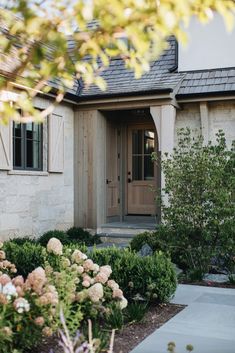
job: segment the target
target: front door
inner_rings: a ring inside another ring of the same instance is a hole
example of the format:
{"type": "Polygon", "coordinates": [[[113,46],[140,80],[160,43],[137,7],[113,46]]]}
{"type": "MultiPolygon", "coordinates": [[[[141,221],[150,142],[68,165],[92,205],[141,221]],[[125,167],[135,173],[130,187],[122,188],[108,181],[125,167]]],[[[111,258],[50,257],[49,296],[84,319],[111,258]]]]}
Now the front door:
{"type": "Polygon", "coordinates": [[[151,158],[151,154],[156,150],[156,135],[154,126],[150,125],[149,126],[143,125],[134,125],[128,127],[128,146],[127,179],[127,214],[144,215],[156,215],[156,209],[155,194],[156,186],[156,167],[151,158]]]}

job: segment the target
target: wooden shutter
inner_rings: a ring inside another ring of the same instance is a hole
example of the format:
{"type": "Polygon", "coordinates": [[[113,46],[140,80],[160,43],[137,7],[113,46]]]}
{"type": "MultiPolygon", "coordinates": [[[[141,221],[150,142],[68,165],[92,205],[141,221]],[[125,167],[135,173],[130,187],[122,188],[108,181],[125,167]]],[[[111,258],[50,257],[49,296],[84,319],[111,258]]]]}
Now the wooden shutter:
{"type": "Polygon", "coordinates": [[[12,122],[10,122],[6,125],[2,125],[0,121],[0,169],[3,170],[11,170],[12,168],[12,122]]]}
{"type": "Polygon", "coordinates": [[[49,118],[49,144],[48,148],[49,148],[48,154],[49,164],[49,172],[51,172],[62,173],[64,168],[64,122],[63,117],[55,114],[51,114],[49,118]]]}

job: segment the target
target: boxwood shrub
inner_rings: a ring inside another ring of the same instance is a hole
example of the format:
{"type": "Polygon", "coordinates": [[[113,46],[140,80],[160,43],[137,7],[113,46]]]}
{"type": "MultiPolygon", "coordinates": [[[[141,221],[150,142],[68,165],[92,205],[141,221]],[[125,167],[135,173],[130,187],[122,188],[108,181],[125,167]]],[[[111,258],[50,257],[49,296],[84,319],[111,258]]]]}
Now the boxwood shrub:
{"type": "Polygon", "coordinates": [[[112,278],[118,282],[126,297],[130,300],[140,297],[150,302],[167,302],[175,292],[177,284],[176,275],[172,264],[169,258],[164,253],[160,252],[156,253],[152,256],[142,257],[128,249],[106,248],[108,249],[101,249],[95,250],[88,256],[100,265],[109,264],[113,269],[112,278]]]}
{"type": "Polygon", "coordinates": [[[101,243],[100,237],[98,235],[94,235],[94,237],[89,231],[82,229],[84,228],[77,227],[73,227],[68,230],[67,229],[67,234],[70,241],[78,243],[77,242],[83,243],[87,246],[92,246],[92,245],[101,243]]]}
{"type": "Polygon", "coordinates": [[[38,240],[38,241],[42,246],[46,246],[49,240],[54,237],[60,240],[63,245],[69,244],[70,242],[70,240],[66,232],[59,230],[52,230],[43,234],[38,240]]]}
{"type": "MultiPolygon", "coordinates": [[[[175,292],[176,286],[176,275],[170,259],[163,252],[154,253],[154,256],[141,257],[137,254],[129,249],[105,248],[107,249],[94,249],[89,252],[88,256],[100,265],[110,265],[113,271],[112,278],[118,282],[127,299],[132,300],[140,298],[150,302],[167,302],[175,292]]],[[[4,242],[4,248],[8,260],[15,264],[19,274],[25,277],[38,266],[44,266],[46,259],[50,264],[54,257],[47,253],[45,247],[37,243],[26,242],[18,246],[14,241],[4,242]]],[[[64,247],[65,251],[72,251],[79,248],[83,252],[87,253],[87,249],[84,245],[70,244],[64,247]]]]}
{"type": "Polygon", "coordinates": [[[38,266],[43,266],[45,259],[46,249],[39,244],[25,241],[23,244],[18,244],[14,241],[9,241],[4,243],[4,247],[3,248],[6,253],[6,258],[13,263],[14,263],[17,269],[17,275],[21,275],[25,277],[38,266]]]}

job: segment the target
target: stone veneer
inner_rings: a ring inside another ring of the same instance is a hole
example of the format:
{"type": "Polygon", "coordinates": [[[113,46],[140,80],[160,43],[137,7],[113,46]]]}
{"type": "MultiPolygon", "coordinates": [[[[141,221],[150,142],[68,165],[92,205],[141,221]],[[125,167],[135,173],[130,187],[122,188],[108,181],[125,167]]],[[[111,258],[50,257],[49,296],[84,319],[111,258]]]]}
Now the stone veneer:
{"type": "MultiPolygon", "coordinates": [[[[208,114],[209,136],[209,140],[215,142],[216,136],[215,136],[218,130],[222,129],[225,133],[228,146],[231,146],[232,141],[235,140],[235,102],[227,101],[222,102],[212,102],[208,103],[208,114]]],[[[181,110],[177,110],[175,132],[175,144],[177,144],[177,129],[188,127],[194,131],[201,131],[201,125],[200,108],[199,103],[189,103],[185,104],[181,104],[181,110]]]]}
{"type": "MultiPolygon", "coordinates": [[[[10,237],[19,236],[37,236],[48,230],[59,229],[66,229],[74,224],[74,178],[73,169],[74,143],[73,139],[74,119],[73,107],[63,103],[55,109],[55,113],[64,117],[64,173],[47,173],[47,128],[44,129],[44,141],[43,172],[27,172],[23,174],[16,171],[0,171],[0,240],[4,240],[10,237]]],[[[48,100],[40,98],[36,98],[35,105],[39,108],[45,108],[48,104],[48,100]]]]}

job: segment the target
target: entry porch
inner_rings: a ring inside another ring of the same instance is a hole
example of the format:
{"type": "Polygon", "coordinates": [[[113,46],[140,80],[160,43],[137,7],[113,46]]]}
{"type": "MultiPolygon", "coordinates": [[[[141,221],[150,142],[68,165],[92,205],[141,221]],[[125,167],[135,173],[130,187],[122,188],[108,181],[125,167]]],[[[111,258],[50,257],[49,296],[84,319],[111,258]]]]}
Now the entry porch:
{"type": "Polygon", "coordinates": [[[161,213],[156,201],[156,196],[164,185],[164,178],[161,172],[159,163],[154,163],[150,157],[154,151],[159,158],[163,153],[172,151],[174,144],[175,108],[173,104],[163,104],[154,106],[134,107],[130,109],[117,107],[117,109],[86,109],[77,111],[75,118],[75,156],[74,160],[75,186],[74,204],[75,210],[75,224],[81,227],[93,229],[101,233],[110,228],[114,229],[121,225],[122,232],[128,234],[128,229],[134,229],[138,232],[153,228],[161,220],[161,213]]]}

